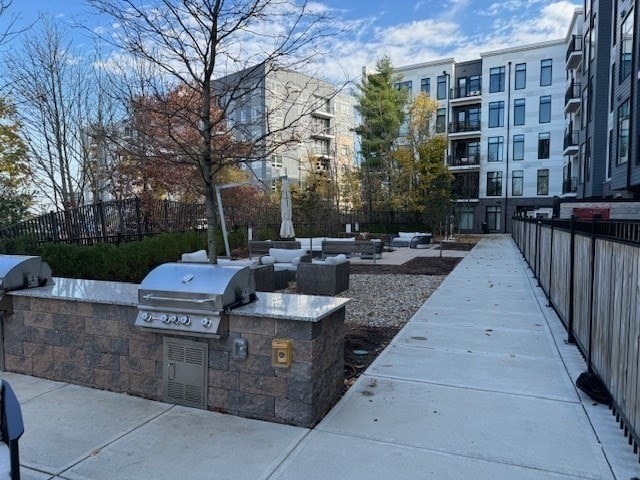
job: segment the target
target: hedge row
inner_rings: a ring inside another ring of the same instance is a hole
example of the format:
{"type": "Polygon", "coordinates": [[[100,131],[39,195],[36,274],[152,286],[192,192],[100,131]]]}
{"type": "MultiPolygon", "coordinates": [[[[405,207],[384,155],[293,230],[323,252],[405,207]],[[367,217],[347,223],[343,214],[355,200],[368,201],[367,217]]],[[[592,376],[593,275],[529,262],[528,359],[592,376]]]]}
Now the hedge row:
{"type": "MultiPolygon", "coordinates": [[[[118,245],[105,243],[86,246],[56,243],[37,245],[25,240],[12,242],[1,247],[2,254],[38,255],[50,265],[54,276],[59,277],[139,283],[153,268],[164,263],[177,261],[183,253],[206,249],[206,233],[192,231],[184,233],[166,233],[144,239],[136,242],[122,243],[118,245]]],[[[229,238],[230,248],[242,247],[245,243],[244,235],[240,233],[230,233],[229,238]]],[[[224,253],[224,245],[220,234],[217,244],[219,256],[224,253]]]]}

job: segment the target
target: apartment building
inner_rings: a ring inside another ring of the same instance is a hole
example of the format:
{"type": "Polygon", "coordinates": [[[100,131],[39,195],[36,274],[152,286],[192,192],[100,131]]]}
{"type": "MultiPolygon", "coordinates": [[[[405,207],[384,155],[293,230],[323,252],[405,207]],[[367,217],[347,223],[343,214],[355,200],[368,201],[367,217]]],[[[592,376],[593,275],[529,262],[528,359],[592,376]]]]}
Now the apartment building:
{"type": "MultiPolygon", "coordinates": [[[[579,201],[604,202],[601,207],[606,210],[611,210],[606,201],[640,200],[640,159],[638,147],[639,131],[637,125],[638,103],[638,62],[639,42],[637,33],[638,9],[633,0],[586,0],[583,8],[576,11],[570,29],[570,41],[566,58],[567,78],[573,88],[567,91],[567,100],[565,108],[567,129],[578,133],[571,145],[565,166],[565,182],[571,181],[576,186],[569,191],[565,190],[565,199],[572,197],[579,201]]],[[[633,216],[633,212],[625,208],[625,216],[633,216]]],[[[640,208],[639,204],[635,217],[640,219],[640,208]]]]}
{"type": "Polygon", "coordinates": [[[563,184],[563,148],[566,39],[547,42],[482,53],[479,59],[461,62],[450,59],[399,68],[395,71],[403,77],[397,86],[411,91],[414,96],[421,90],[439,101],[435,130],[447,134],[448,144],[445,160],[454,176],[456,229],[463,232],[509,232],[509,220],[515,212],[524,210],[551,213],[555,197],[561,196],[563,184]]]}
{"type": "Polygon", "coordinates": [[[285,174],[294,182],[303,183],[308,175],[313,172],[325,174],[340,183],[343,174],[354,166],[356,142],[354,132],[355,122],[353,97],[336,91],[334,86],[321,80],[295,71],[273,68],[265,63],[216,80],[224,95],[233,95],[231,99],[223,102],[230,107],[227,115],[238,141],[259,139],[262,148],[244,163],[244,168],[251,169],[258,179],[273,179],[285,174]]]}

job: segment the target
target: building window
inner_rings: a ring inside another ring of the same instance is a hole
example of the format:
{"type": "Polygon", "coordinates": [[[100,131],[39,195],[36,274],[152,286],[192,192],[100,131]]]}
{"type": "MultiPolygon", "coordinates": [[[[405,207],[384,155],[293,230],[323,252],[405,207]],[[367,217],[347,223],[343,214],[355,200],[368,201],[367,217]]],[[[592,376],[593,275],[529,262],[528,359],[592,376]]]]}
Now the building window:
{"type": "Polygon", "coordinates": [[[504,127],[504,101],[498,101],[496,102],[489,102],[489,127],[504,127]]]}
{"type": "Polygon", "coordinates": [[[504,66],[500,67],[495,67],[490,69],[490,78],[489,93],[502,92],[505,90],[505,67],[504,66]]]}
{"type": "Polygon", "coordinates": [[[525,125],[525,99],[514,99],[514,125],[525,125]]]}
{"type": "Polygon", "coordinates": [[[430,78],[422,78],[421,81],[421,92],[426,93],[424,94],[430,95],[430,78]]]}
{"type": "Polygon", "coordinates": [[[540,75],[540,86],[548,86],[552,84],[552,59],[541,60],[540,75]]]}
{"type": "Polygon", "coordinates": [[[631,71],[631,65],[633,45],[633,19],[634,15],[631,13],[626,17],[621,26],[620,60],[620,76],[619,81],[620,83],[630,75],[631,71]]]}
{"type": "Polygon", "coordinates": [[[445,75],[441,75],[437,77],[437,98],[438,100],[445,99],[447,98],[446,87],[447,89],[446,82],[446,77],[445,75]]]}
{"type": "Polygon", "coordinates": [[[469,77],[468,87],[469,93],[469,95],[479,95],[481,92],[481,76],[479,75],[474,75],[469,77]]]}
{"type": "Polygon", "coordinates": [[[488,162],[499,162],[503,161],[503,136],[499,136],[495,137],[488,137],[488,162]]]}
{"type": "Polygon", "coordinates": [[[551,120],[551,96],[540,96],[539,115],[539,123],[549,123],[551,120]]]}
{"type": "Polygon", "coordinates": [[[499,231],[501,228],[501,205],[495,206],[486,206],[486,217],[487,229],[490,231],[499,231]]]}
{"type": "Polygon", "coordinates": [[[524,160],[524,134],[513,135],[513,161],[520,161],[524,160]]]}
{"type": "Polygon", "coordinates": [[[275,168],[282,168],[283,164],[282,163],[282,155],[273,155],[272,158],[272,167],[275,168]]]}
{"type": "Polygon", "coordinates": [[[628,161],[629,145],[629,98],[623,103],[622,103],[618,109],[618,116],[617,127],[618,131],[617,146],[617,165],[623,164],[628,161]]]}
{"type": "Polygon", "coordinates": [[[550,132],[539,133],[538,146],[538,159],[548,159],[550,156],[550,132]]]}
{"type": "Polygon", "coordinates": [[[446,109],[444,108],[439,108],[437,109],[436,120],[436,133],[444,133],[445,131],[446,113],[446,109]]]}
{"type": "Polygon", "coordinates": [[[495,171],[493,172],[487,172],[487,196],[502,196],[502,171],[495,171]]]}
{"type": "Polygon", "coordinates": [[[520,64],[516,64],[515,69],[514,89],[517,90],[526,88],[526,63],[522,63],[520,64]]]}
{"type": "Polygon", "coordinates": [[[396,89],[400,90],[404,90],[406,91],[408,96],[410,97],[412,93],[412,81],[402,81],[404,82],[399,82],[395,83],[395,85],[396,89]]]}
{"type": "Polygon", "coordinates": [[[523,196],[523,180],[524,172],[521,170],[517,170],[512,172],[512,196],[523,196]]]}
{"type": "Polygon", "coordinates": [[[549,169],[540,169],[537,173],[537,195],[548,195],[549,191],[549,169]]]}
{"type": "Polygon", "coordinates": [[[456,208],[457,220],[457,226],[460,231],[472,231],[474,222],[474,207],[463,207],[461,206],[456,208]]]}

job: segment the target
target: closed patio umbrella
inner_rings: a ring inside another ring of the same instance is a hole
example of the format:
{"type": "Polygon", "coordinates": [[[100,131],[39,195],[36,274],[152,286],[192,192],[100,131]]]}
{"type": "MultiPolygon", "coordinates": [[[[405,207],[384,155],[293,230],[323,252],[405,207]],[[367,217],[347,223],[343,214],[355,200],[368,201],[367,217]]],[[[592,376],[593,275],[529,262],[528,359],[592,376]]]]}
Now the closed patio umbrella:
{"type": "Polygon", "coordinates": [[[295,233],[292,221],[292,202],[290,189],[288,179],[282,179],[281,206],[281,219],[280,238],[291,238],[295,237],[295,233]]]}

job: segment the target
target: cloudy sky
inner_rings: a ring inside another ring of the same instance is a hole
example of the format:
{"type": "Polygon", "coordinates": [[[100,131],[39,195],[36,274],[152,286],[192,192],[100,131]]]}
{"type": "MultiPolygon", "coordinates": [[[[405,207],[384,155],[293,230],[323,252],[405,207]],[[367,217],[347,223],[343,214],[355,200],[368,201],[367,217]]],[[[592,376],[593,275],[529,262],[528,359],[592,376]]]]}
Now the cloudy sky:
{"type": "MultiPolygon", "coordinates": [[[[352,80],[358,77],[363,66],[373,67],[377,58],[388,54],[396,67],[452,56],[459,60],[477,57],[479,53],[517,45],[562,38],[566,35],[573,10],[583,2],[564,0],[507,0],[501,1],[459,0],[314,0],[317,7],[330,10],[345,31],[341,35],[326,40],[331,54],[324,59],[326,65],[324,72],[330,77],[339,77],[345,71],[352,80]]],[[[40,11],[73,23],[88,18],[83,0],[57,0],[50,2],[39,0],[14,0],[10,12],[19,16],[23,24],[34,21],[40,11]]]]}

